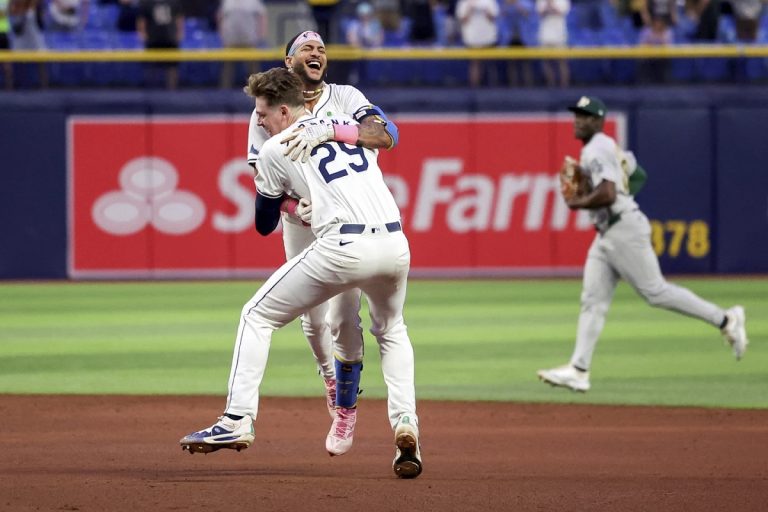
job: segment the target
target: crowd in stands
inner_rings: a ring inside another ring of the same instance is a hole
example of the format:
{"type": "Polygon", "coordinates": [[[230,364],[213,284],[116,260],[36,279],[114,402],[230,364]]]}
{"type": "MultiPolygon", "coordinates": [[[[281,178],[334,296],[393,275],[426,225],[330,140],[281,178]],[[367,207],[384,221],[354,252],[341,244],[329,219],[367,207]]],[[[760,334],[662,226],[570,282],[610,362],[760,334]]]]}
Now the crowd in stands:
{"type": "MultiPolygon", "coordinates": [[[[296,8],[309,11],[327,44],[346,44],[362,48],[449,47],[570,47],[612,45],[661,45],[711,43],[768,44],[768,0],[294,0],[296,8]]],[[[261,48],[279,46],[268,38],[279,22],[270,19],[271,4],[278,2],[284,5],[291,0],[0,0],[0,47],[22,50],[49,49],[53,50],[171,48],[194,49],[217,48],[261,48]]],[[[572,82],[573,62],[550,60],[535,64],[523,60],[498,63],[478,60],[464,63],[468,85],[504,83],[529,86],[541,81],[552,87],[567,86],[572,82]]],[[[222,66],[220,84],[224,87],[235,86],[233,63],[222,66]]],[[[177,66],[165,63],[166,85],[172,89],[178,83],[177,66]]],[[[9,66],[0,67],[8,85],[9,66]]]]}

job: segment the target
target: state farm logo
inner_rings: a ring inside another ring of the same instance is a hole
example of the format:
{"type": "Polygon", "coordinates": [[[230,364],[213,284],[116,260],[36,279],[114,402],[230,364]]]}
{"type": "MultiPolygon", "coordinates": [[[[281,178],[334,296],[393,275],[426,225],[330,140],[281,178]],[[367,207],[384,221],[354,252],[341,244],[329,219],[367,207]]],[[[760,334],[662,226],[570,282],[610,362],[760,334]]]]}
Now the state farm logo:
{"type": "Polygon", "coordinates": [[[138,157],[125,164],[119,174],[120,190],[113,190],[102,195],[94,202],[91,212],[93,220],[97,226],[107,233],[124,236],[139,232],[149,224],[162,233],[173,235],[183,235],[197,229],[206,217],[206,207],[202,200],[196,195],[187,191],[177,190],[178,180],[178,173],[175,167],[165,159],[154,157],[138,157]]]}

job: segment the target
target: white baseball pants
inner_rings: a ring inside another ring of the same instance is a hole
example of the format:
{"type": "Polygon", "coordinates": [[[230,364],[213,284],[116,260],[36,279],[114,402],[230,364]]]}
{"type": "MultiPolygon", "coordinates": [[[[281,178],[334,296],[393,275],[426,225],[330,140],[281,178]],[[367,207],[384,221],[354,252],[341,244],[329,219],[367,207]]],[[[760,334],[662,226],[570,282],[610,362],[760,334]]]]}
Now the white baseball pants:
{"type": "Polygon", "coordinates": [[[575,347],[570,363],[583,370],[589,370],[595,348],[605,323],[605,318],[613,298],[614,292],[620,278],[625,279],[648,304],[694,317],[719,327],[726,313],[718,306],[702,299],[688,289],[667,282],[661,272],[658,260],[651,244],[651,228],[647,217],[639,210],[623,213],[621,218],[603,234],[596,235],[589,250],[584,270],[580,312],[575,347]]]}
{"type": "MultiPolygon", "coordinates": [[[[403,312],[410,261],[410,252],[407,239],[401,230],[391,233],[381,226],[375,230],[367,229],[361,234],[327,234],[286,263],[271,276],[243,308],[237,333],[229,382],[229,393],[225,413],[257,417],[259,390],[266,366],[272,333],[308,310],[343,292],[357,288],[361,289],[368,301],[372,323],[371,333],[375,336],[380,348],[382,369],[388,390],[388,413],[393,429],[401,415],[407,413],[415,416],[414,356],[403,318],[403,312]]],[[[353,360],[362,352],[362,336],[355,339],[338,338],[336,349],[342,359],[353,360]]]]}

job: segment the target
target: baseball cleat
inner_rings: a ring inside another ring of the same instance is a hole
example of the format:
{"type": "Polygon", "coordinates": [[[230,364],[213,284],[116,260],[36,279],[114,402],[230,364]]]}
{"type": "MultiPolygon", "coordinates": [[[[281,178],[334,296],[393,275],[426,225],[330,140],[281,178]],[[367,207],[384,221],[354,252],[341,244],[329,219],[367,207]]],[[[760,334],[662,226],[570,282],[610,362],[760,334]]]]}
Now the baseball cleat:
{"type": "Polygon", "coordinates": [[[326,402],[329,414],[331,419],[335,418],[336,412],[336,378],[324,378],[325,387],[326,393],[326,402]]]}
{"type": "Polygon", "coordinates": [[[246,449],[251,445],[255,438],[252,420],[248,415],[239,420],[234,420],[226,416],[221,416],[216,423],[209,428],[189,434],[180,440],[181,450],[187,450],[191,453],[210,453],[222,449],[233,449],[239,451],[246,449]]]}
{"type": "Polygon", "coordinates": [[[357,409],[355,408],[348,408],[340,407],[336,409],[334,419],[326,439],[326,449],[330,456],[336,456],[343,455],[352,448],[353,440],[357,409]]]}
{"type": "Polygon", "coordinates": [[[726,325],[721,331],[728,342],[731,345],[733,354],[737,361],[741,359],[746,351],[749,342],[747,338],[745,326],[745,309],[741,306],[737,305],[727,310],[726,313],[727,320],[726,325]]]}
{"type": "Polygon", "coordinates": [[[396,453],[393,463],[393,471],[399,478],[410,479],[418,477],[422,471],[422,462],[420,454],[420,448],[418,436],[418,428],[412,416],[405,414],[401,416],[395,429],[395,437],[396,453]]]}
{"type": "Polygon", "coordinates": [[[589,372],[576,369],[573,365],[568,364],[553,369],[539,370],[537,373],[539,379],[553,386],[563,387],[568,388],[574,391],[585,392],[590,389],[589,372]]]}

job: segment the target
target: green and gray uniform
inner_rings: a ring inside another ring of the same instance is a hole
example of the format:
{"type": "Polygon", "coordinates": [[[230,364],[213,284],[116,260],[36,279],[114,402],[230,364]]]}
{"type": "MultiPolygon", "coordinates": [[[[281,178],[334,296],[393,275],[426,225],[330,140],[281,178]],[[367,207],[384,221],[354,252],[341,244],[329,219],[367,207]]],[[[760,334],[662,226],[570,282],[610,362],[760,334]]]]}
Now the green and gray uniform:
{"type": "MultiPolygon", "coordinates": [[[[718,327],[724,322],[725,311],[716,305],[702,299],[689,290],[667,282],[661,272],[658,260],[651,244],[651,225],[630,193],[630,183],[637,182],[641,187],[644,179],[632,179],[631,174],[638,173],[634,178],[643,178],[645,174],[630,152],[624,152],[610,136],[598,131],[581,150],[580,165],[594,190],[604,179],[615,183],[616,199],[610,207],[589,210],[590,217],[597,231],[588,253],[584,271],[581,304],[575,348],[570,363],[579,369],[586,370],[590,368],[594,350],[605,323],[605,317],[610,306],[618,280],[623,278],[652,306],[666,309],[697,318],[718,327]]],[[[632,186],[633,193],[640,187],[632,186]]]]}

